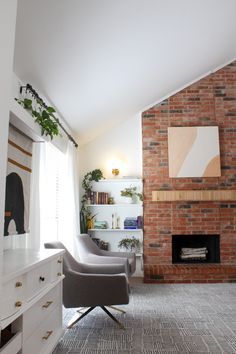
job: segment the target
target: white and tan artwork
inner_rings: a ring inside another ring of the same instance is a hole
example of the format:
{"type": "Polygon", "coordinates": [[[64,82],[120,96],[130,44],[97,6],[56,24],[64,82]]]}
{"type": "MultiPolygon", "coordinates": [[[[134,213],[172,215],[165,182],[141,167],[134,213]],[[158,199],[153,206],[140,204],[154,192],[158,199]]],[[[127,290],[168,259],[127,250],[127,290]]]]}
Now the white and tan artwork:
{"type": "Polygon", "coordinates": [[[32,140],[24,135],[13,127],[9,126],[8,153],[7,171],[6,182],[5,209],[4,236],[29,233],[29,212],[30,190],[31,167],[32,153],[32,140]]]}
{"type": "Polygon", "coordinates": [[[221,175],[220,164],[219,137],[218,126],[213,126],[209,127],[168,127],[168,148],[169,170],[169,177],[177,178],[184,177],[217,177],[221,175]]]}

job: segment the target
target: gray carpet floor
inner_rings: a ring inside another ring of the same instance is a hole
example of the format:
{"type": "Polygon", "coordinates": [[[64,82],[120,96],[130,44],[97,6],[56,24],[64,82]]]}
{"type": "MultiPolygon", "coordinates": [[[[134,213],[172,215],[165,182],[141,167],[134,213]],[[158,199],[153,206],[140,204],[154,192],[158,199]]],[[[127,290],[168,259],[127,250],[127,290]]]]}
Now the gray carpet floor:
{"type": "MultiPolygon", "coordinates": [[[[229,354],[236,353],[236,284],[165,284],[161,285],[151,284],[133,284],[129,305],[119,307],[127,311],[125,315],[112,310],[111,311],[124,325],[126,330],[121,329],[99,308],[94,310],[72,328],[66,331],[56,348],[53,354],[75,354],[79,353],[88,354],[115,354],[119,353],[130,354],[144,353],[149,354],[159,353],[163,354],[186,353],[202,354],[209,353],[216,354],[220,353],[229,354]]],[[[64,310],[64,323],[69,322],[76,310],[64,310]]]]}

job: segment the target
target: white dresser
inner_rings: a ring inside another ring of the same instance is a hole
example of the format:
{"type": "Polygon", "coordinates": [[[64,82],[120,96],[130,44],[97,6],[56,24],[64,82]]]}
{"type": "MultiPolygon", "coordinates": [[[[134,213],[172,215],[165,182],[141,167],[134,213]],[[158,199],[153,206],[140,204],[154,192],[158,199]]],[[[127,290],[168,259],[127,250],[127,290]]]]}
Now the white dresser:
{"type": "Polygon", "coordinates": [[[53,250],[49,249],[38,251],[27,249],[17,249],[15,250],[7,250],[3,252],[2,290],[0,302],[0,313],[1,345],[0,354],[14,354],[18,353],[27,354],[47,354],[51,353],[62,334],[62,281],[64,277],[62,273],[62,262],[64,250],[53,250]]]}

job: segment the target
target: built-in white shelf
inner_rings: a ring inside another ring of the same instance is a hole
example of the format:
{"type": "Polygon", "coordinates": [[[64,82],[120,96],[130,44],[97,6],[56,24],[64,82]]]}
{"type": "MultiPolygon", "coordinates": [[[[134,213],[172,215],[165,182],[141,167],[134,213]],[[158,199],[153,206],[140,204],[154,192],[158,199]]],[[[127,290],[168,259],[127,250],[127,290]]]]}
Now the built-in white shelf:
{"type": "Polygon", "coordinates": [[[140,229],[110,229],[106,228],[108,229],[90,229],[87,231],[102,232],[140,232],[144,230],[140,229]]]}
{"type": "Polygon", "coordinates": [[[134,207],[141,206],[144,204],[142,203],[117,203],[113,204],[87,204],[86,207],[106,207],[110,208],[115,207],[134,207]]]}
{"type": "Polygon", "coordinates": [[[112,178],[108,179],[102,179],[97,182],[94,183],[110,183],[117,182],[121,183],[122,182],[129,183],[133,183],[142,181],[142,178],[112,178]]]}
{"type": "Polygon", "coordinates": [[[87,230],[91,237],[99,238],[102,241],[108,243],[108,249],[111,251],[120,251],[118,246],[120,241],[124,238],[130,238],[134,237],[140,241],[141,249],[136,256],[137,258],[137,269],[135,275],[138,276],[143,276],[143,267],[142,263],[143,258],[141,254],[143,243],[143,229],[124,229],[124,223],[126,218],[136,218],[143,215],[143,202],[138,200],[133,200],[133,203],[125,202],[126,198],[121,195],[121,191],[126,188],[133,187],[137,188],[137,193],[143,193],[143,181],[142,177],[137,176],[126,176],[129,178],[118,178],[118,177],[103,179],[97,182],[93,182],[92,190],[99,193],[107,193],[109,197],[113,198],[115,204],[90,204],[86,205],[87,208],[95,217],[94,221],[103,221],[107,223],[107,229],[100,229],[94,228],[87,230]],[[115,228],[118,224],[121,228],[117,229],[112,227],[112,224],[115,228]]]}

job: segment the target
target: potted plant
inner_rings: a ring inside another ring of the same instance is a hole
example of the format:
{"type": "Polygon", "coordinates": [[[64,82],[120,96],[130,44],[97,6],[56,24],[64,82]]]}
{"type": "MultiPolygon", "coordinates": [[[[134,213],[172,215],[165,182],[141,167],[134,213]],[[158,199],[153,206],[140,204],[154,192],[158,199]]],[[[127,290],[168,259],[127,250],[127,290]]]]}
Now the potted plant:
{"type": "Polygon", "coordinates": [[[87,233],[88,229],[88,226],[91,226],[94,220],[93,220],[95,215],[91,217],[91,214],[88,209],[86,205],[89,197],[92,191],[92,182],[94,181],[98,182],[100,180],[104,178],[103,175],[102,171],[100,169],[96,169],[89,172],[85,175],[83,180],[82,182],[82,186],[85,192],[83,196],[82,195],[81,206],[80,217],[81,229],[81,233],[87,233]]]}
{"type": "Polygon", "coordinates": [[[131,187],[133,186],[126,188],[120,191],[121,196],[124,197],[123,200],[128,203],[134,203],[138,201],[142,201],[143,200],[143,196],[142,193],[137,192],[137,187],[131,187]]]}
{"type": "Polygon", "coordinates": [[[44,107],[39,100],[36,100],[36,101],[35,105],[32,100],[27,98],[21,99],[16,99],[18,98],[14,99],[25,109],[28,111],[35,120],[41,127],[41,135],[49,135],[52,140],[54,136],[59,136],[59,129],[58,118],[55,117],[54,113],[56,112],[54,108],[52,107],[44,107]]]}
{"type": "Polygon", "coordinates": [[[130,238],[124,238],[118,242],[118,248],[125,249],[127,251],[134,252],[136,253],[140,251],[141,244],[140,240],[134,237],[130,238]]]}

